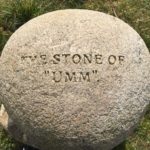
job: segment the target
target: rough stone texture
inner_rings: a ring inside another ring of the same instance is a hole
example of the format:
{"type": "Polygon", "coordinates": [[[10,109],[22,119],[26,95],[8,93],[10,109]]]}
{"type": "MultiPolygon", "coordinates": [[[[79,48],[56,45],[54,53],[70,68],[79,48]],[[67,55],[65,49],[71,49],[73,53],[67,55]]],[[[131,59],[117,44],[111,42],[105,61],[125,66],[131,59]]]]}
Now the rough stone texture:
{"type": "Polygon", "coordinates": [[[8,128],[8,123],[9,125],[8,120],[8,116],[7,111],[6,113],[3,103],[0,108],[0,126],[1,124],[4,128],[5,129],[7,130],[8,128]]]}
{"type": "Polygon", "coordinates": [[[143,41],[137,33],[128,25],[122,21],[114,17],[98,12],[86,10],[63,10],[49,13],[36,18],[28,22],[13,34],[4,48],[0,61],[0,98],[5,106],[11,121],[9,131],[15,138],[25,143],[39,148],[42,150],[109,150],[124,140],[133,130],[137,125],[140,118],[143,115],[150,100],[150,55],[143,41]]]}

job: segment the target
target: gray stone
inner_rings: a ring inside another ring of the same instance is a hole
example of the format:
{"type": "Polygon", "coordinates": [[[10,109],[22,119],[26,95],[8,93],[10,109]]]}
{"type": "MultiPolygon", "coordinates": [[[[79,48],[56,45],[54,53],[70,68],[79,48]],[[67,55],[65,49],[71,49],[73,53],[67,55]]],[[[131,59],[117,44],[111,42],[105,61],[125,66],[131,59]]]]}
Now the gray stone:
{"type": "Polygon", "coordinates": [[[128,25],[119,19],[103,13],[86,10],[62,10],[45,14],[30,21],[24,25],[13,34],[4,48],[0,61],[0,97],[11,119],[11,126],[8,125],[9,132],[17,139],[42,150],[109,150],[124,140],[134,129],[143,115],[150,100],[150,56],[148,50],[140,36],[128,25]]]}

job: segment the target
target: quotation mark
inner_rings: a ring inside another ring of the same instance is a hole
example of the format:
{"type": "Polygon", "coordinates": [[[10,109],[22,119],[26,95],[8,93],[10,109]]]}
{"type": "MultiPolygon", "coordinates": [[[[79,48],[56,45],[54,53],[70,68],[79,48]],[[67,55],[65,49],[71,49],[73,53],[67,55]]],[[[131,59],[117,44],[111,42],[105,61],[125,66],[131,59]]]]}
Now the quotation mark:
{"type": "Polygon", "coordinates": [[[96,70],[91,71],[94,73],[92,74],[97,74],[98,71],[96,70]]]}

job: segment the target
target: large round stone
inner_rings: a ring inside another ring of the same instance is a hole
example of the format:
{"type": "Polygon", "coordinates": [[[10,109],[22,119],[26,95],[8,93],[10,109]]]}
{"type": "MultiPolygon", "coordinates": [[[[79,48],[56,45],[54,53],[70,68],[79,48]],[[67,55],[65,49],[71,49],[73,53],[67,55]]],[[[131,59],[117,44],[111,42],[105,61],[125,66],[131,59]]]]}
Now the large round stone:
{"type": "Polygon", "coordinates": [[[143,115],[150,100],[150,56],[148,50],[140,36],[128,25],[115,17],[98,12],[86,10],[62,10],[49,13],[33,19],[24,25],[13,34],[4,48],[0,61],[0,98],[5,106],[9,116],[11,119],[9,127],[9,131],[16,139],[44,150],[109,150],[124,140],[133,130],[137,125],[140,118],[143,115]]]}

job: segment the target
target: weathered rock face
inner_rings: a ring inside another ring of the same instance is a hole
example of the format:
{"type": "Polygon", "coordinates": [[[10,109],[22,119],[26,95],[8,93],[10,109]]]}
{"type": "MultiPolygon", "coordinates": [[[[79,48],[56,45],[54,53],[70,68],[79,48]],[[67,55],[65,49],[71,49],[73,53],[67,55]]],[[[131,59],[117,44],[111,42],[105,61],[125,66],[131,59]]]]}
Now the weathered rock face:
{"type": "Polygon", "coordinates": [[[0,107],[0,125],[2,125],[4,129],[8,130],[6,129],[8,129],[8,123],[9,125],[8,121],[9,123],[8,119],[9,120],[7,112],[6,112],[4,107],[2,104],[0,107]]]}
{"type": "Polygon", "coordinates": [[[31,20],[14,33],[4,48],[0,61],[0,96],[12,121],[9,131],[15,138],[34,146],[44,150],[109,150],[124,140],[132,131],[136,126],[140,118],[143,114],[150,100],[150,55],[143,41],[140,37],[132,28],[122,21],[114,17],[98,12],[86,10],[63,10],[46,14],[31,20]],[[11,129],[13,121],[16,124],[11,129]]]}

